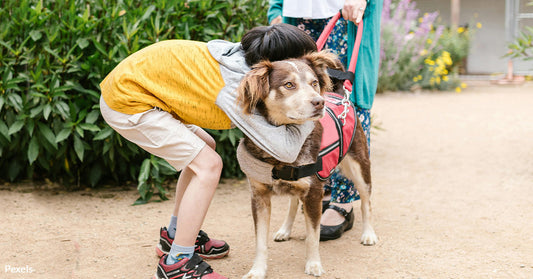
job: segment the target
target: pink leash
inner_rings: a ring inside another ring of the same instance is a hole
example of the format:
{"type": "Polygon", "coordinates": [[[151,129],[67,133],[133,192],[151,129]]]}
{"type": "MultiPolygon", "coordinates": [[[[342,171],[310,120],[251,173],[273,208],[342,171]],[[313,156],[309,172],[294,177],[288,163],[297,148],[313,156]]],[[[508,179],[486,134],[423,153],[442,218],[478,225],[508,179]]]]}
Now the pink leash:
{"type": "MultiPolygon", "coordinates": [[[[352,53],[351,59],[349,65],[348,71],[355,73],[355,70],[357,62],[359,50],[361,42],[362,35],[363,29],[363,20],[361,20],[358,25],[358,27],[355,42],[352,53]]],[[[316,43],[318,51],[322,50],[326,42],[336,23],[341,16],[341,12],[338,12],[328,23],[321,34],[316,43]]],[[[346,80],[343,86],[351,91],[352,85],[350,81],[346,80]]]]}

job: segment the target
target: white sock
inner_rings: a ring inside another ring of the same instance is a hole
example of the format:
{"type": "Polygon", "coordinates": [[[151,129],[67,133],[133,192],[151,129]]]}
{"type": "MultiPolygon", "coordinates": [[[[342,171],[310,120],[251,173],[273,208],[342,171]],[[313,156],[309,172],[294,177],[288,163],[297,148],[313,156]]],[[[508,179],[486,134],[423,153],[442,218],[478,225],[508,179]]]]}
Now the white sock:
{"type": "Polygon", "coordinates": [[[166,262],[167,265],[171,265],[185,258],[189,258],[193,256],[195,248],[195,246],[190,247],[180,246],[174,243],[173,243],[171,247],[171,249],[167,257],[166,262]]]}
{"type": "Polygon", "coordinates": [[[177,218],[176,216],[172,215],[170,221],[169,225],[167,229],[168,233],[168,236],[172,239],[174,239],[176,230],[177,218]]]}

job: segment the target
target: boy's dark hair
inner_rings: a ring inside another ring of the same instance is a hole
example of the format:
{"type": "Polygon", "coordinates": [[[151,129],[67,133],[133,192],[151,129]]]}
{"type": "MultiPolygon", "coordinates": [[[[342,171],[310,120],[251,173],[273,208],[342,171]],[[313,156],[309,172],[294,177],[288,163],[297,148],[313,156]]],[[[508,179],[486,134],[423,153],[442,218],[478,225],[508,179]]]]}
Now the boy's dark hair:
{"type": "Polygon", "coordinates": [[[242,47],[245,52],[245,57],[246,63],[250,66],[264,60],[274,61],[299,57],[307,53],[317,50],[316,44],[310,36],[302,30],[290,24],[281,23],[270,26],[261,26],[253,28],[244,35],[241,40],[242,47]]]}

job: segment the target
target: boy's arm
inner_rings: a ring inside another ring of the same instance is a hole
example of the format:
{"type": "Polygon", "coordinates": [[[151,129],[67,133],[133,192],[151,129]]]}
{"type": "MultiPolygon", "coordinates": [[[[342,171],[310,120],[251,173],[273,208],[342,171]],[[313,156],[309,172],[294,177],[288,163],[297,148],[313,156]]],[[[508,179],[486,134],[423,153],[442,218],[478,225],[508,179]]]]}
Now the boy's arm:
{"type": "Polygon", "coordinates": [[[279,161],[290,163],[294,162],[297,158],[300,151],[306,139],[314,129],[314,123],[310,121],[300,125],[290,125],[274,126],[266,121],[263,116],[255,114],[245,114],[243,110],[236,103],[235,97],[231,94],[220,94],[217,99],[217,103],[224,111],[236,126],[259,147],[279,161]]]}

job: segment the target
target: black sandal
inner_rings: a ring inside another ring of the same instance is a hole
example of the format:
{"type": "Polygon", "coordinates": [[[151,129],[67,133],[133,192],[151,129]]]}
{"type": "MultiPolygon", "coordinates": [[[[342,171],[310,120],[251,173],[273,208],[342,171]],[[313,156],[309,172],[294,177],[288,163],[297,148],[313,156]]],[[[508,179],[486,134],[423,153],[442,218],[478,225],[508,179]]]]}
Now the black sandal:
{"type": "MultiPolygon", "coordinates": [[[[340,214],[345,218],[344,222],[338,225],[328,226],[320,225],[320,241],[324,241],[337,239],[341,237],[344,232],[349,230],[353,227],[354,219],[353,207],[349,213],[344,209],[334,205],[330,204],[326,209],[330,208],[336,211],[340,214]]],[[[323,211],[325,211],[324,209],[323,207],[323,211]]]]}

